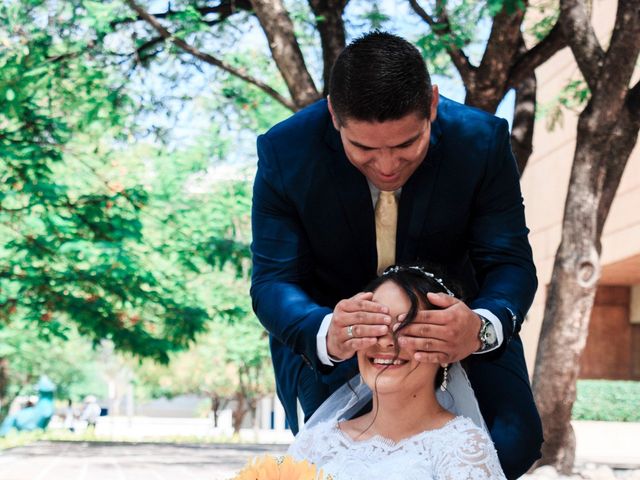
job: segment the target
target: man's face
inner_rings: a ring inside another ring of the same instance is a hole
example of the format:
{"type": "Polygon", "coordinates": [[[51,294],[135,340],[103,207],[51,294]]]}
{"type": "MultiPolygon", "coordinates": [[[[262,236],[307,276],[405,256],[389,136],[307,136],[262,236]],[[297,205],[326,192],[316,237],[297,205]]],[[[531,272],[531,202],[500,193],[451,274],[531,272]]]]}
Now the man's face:
{"type": "Polygon", "coordinates": [[[403,186],[423,161],[428,150],[431,127],[431,122],[436,119],[438,100],[438,88],[434,86],[434,93],[430,118],[424,118],[415,112],[399,119],[380,122],[371,122],[349,119],[340,125],[332,111],[333,122],[335,127],[340,133],[345,152],[350,162],[374,185],[379,189],[385,191],[394,191],[403,186]]]}

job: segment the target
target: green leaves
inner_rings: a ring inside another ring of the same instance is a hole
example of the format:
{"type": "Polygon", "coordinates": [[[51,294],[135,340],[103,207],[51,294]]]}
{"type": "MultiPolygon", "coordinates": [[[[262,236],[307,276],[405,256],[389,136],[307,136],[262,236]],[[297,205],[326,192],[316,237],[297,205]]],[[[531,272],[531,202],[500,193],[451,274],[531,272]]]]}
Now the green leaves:
{"type": "Polygon", "coordinates": [[[589,100],[591,93],[586,83],[583,79],[571,81],[563,87],[559,94],[549,102],[543,105],[538,109],[537,118],[544,118],[547,130],[552,131],[558,126],[563,126],[564,116],[564,111],[568,110],[579,113],[583,107],[589,100]]]}
{"type": "Polygon", "coordinates": [[[524,0],[486,0],[486,7],[490,16],[494,17],[498,14],[504,9],[505,12],[510,15],[518,10],[522,11],[526,10],[527,6],[524,0]]]}
{"type": "Polygon", "coordinates": [[[577,397],[572,409],[572,418],[578,420],[603,421],[634,422],[640,421],[640,412],[638,408],[640,401],[640,382],[635,381],[589,380],[578,380],[577,385],[577,397]]]}
{"type": "Polygon", "coordinates": [[[0,111],[0,179],[1,188],[0,205],[0,291],[6,296],[0,303],[2,323],[32,322],[38,335],[51,341],[56,337],[64,338],[72,326],[96,344],[108,338],[119,349],[166,362],[170,350],[185,349],[209,319],[209,312],[198,304],[177,271],[170,275],[153,263],[156,246],[146,238],[144,211],[149,203],[149,191],[127,172],[130,166],[114,161],[116,138],[131,128],[133,119],[125,89],[120,88],[123,73],[98,61],[92,49],[91,33],[101,35],[117,3],[79,2],[61,4],[36,1],[29,10],[17,2],[0,7],[0,39],[10,39],[10,48],[3,52],[0,73],[0,97],[8,100],[0,111]],[[41,20],[57,13],[55,28],[41,29],[41,20]]]}
{"type": "Polygon", "coordinates": [[[380,10],[379,2],[375,1],[370,4],[369,10],[365,12],[361,15],[361,18],[366,21],[370,24],[370,29],[373,30],[377,29],[380,30],[385,28],[385,25],[391,18],[380,10]]]}

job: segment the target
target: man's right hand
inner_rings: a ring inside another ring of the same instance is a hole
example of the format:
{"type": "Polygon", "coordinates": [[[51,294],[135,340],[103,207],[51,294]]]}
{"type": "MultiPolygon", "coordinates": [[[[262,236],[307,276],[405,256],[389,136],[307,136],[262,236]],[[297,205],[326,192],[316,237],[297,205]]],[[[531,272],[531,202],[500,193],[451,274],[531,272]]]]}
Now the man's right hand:
{"type": "Polygon", "coordinates": [[[374,345],[379,337],[387,333],[391,320],[386,306],[372,301],[373,294],[369,292],[361,292],[348,299],[341,300],[334,309],[332,320],[327,333],[327,351],[330,357],[339,360],[345,360],[352,357],[356,351],[365,349],[374,345]]]}

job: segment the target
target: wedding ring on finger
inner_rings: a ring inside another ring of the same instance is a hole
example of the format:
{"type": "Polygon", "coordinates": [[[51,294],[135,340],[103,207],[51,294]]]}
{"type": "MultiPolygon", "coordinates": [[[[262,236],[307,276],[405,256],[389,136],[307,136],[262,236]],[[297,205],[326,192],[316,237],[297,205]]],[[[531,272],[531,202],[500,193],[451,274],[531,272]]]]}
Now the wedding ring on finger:
{"type": "Polygon", "coordinates": [[[347,328],[347,334],[349,337],[350,338],[354,338],[353,327],[354,326],[350,325],[347,328]]]}

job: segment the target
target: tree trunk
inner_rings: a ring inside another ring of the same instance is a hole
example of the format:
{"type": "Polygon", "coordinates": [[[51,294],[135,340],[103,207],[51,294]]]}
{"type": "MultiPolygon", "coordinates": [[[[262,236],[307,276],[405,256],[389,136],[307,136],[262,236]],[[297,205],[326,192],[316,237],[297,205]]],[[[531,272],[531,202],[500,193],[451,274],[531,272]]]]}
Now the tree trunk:
{"type": "Polygon", "coordinates": [[[309,4],[316,18],[317,27],[320,35],[323,58],[323,95],[327,96],[331,70],[336,59],[345,46],[345,33],[344,24],[342,16],[348,0],[309,0],[309,4]]]}
{"type": "Polygon", "coordinates": [[[575,447],[575,436],[570,423],[572,407],[576,397],[576,384],[579,362],[587,337],[589,317],[593,303],[599,272],[599,254],[596,249],[594,236],[585,232],[584,238],[580,238],[580,225],[571,222],[573,215],[567,214],[567,225],[563,232],[563,239],[557,253],[546,304],[533,381],[535,399],[543,422],[544,440],[540,464],[552,464],[564,474],[570,473],[574,463],[575,447]]]}
{"type": "Polygon", "coordinates": [[[601,234],[626,164],[637,139],[638,123],[628,111],[622,112],[615,125],[608,125],[601,119],[610,117],[609,113],[594,112],[591,102],[579,118],[577,140],[565,209],[561,243],[556,255],[538,346],[533,382],[534,394],[542,420],[545,440],[539,465],[550,464],[566,475],[573,469],[575,453],[575,437],[570,423],[572,409],[576,396],[576,383],[579,373],[580,358],[586,343],[590,318],[600,272],[601,234]]]}
{"type": "Polygon", "coordinates": [[[297,108],[302,108],[319,99],[320,95],[314,84],[313,80],[307,69],[304,59],[295,35],[293,24],[281,0],[251,0],[256,15],[267,37],[272,56],[284,79],[293,100],[297,108]]]}
{"type": "Polygon", "coordinates": [[[537,86],[537,81],[535,73],[533,73],[523,81],[516,91],[516,96],[511,138],[513,152],[516,159],[520,176],[523,173],[533,150],[533,134],[535,123],[537,86]]]}
{"type": "Polygon", "coordinates": [[[475,106],[493,114],[508,90],[509,75],[523,45],[521,27],[526,9],[515,8],[511,13],[506,5],[493,19],[492,30],[480,64],[475,70],[473,85],[466,83],[467,93],[464,104],[475,106]]]}
{"type": "Polygon", "coordinates": [[[239,434],[244,418],[249,410],[245,396],[238,391],[235,396],[236,404],[234,409],[232,413],[232,425],[233,423],[234,434],[239,434]]]}
{"type": "Polygon", "coordinates": [[[211,410],[213,414],[213,424],[214,428],[218,427],[218,421],[219,411],[221,407],[221,398],[216,394],[210,394],[211,410]]]}
{"type": "Polygon", "coordinates": [[[3,420],[8,410],[9,404],[7,396],[8,392],[9,383],[8,372],[8,359],[3,357],[0,360],[0,422],[3,420]]]}
{"type": "Polygon", "coordinates": [[[563,473],[569,473],[573,467],[575,451],[575,439],[570,422],[572,409],[575,399],[580,357],[586,343],[588,328],[600,270],[601,235],[626,164],[636,142],[640,125],[640,83],[629,90],[629,84],[640,50],[640,11],[636,3],[620,0],[608,50],[603,51],[590,22],[590,14],[584,0],[561,0],[560,22],[581,72],[591,90],[591,99],[579,117],[575,153],[565,207],[561,244],[556,255],[539,341],[533,381],[534,394],[542,420],[545,439],[539,464],[551,464],[563,473]]]}
{"type": "MultiPolygon", "coordinates": [[[[512,148],[521,177],[533,150],[533,135],[535,124],[536,103],[537,91],[537,81],[535,70],[531,70],[529,74],[520,82],[516,88],[516,93],[511,138],[512,148]]],[[[527,48],[521,33],[519,41],[519,50],[521,55],[527,54],[527,48]]]]}

